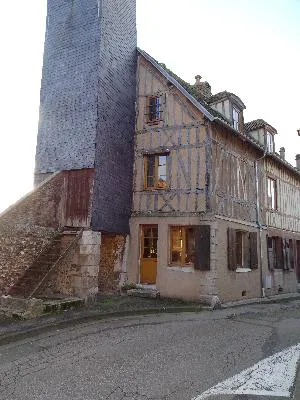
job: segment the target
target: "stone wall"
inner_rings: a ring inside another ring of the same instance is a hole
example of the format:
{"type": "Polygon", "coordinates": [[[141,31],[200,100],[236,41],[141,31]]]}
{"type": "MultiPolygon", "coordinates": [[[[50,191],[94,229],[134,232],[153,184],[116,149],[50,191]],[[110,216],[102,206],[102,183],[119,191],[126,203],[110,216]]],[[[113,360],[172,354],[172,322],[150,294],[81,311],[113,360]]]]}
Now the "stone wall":
{"type": "Polygon", "coordinates": [[[101,244],[101,252],[98,284],[100,293],[112,293],[117,292],[122,284],[126,279],[125,275],[126,273],[126,265],[128,245],[128,237],[124,235],[108,235],[103,234],[101,244]]]}
{"type": "MultiPolygon", "coordinates": [[[[40,289],[38,294],[49,297],[74,296],[85,298],[92,297],[98,293],[98,278],[100,259],[101,233],[89,231],[84,231],[81,238],[77,244],[50,275],[44,285],[40,289]]],[[[64,234],[61,243],[63,249],[66,249],[74,239],[75,235],[64,234]]]]}
{"type": "Polygon", "coordinates": [[[63,195],[64,175],[61,173],[57,173],[51,177],[33,191],[25,196],[1,214],[0,215],[0,223],[2,226],[7,224],[11,226],[11,224],[24,227],[37,226],[47,227],[56,229],[60,226],[61,212],[61,204],[63,195]]]}
{"type": "Polygon", "coordinates": [[[52,238],[56,235],[56,230],[49,228],[45,228],[32,225],[20,225],[9,223],[3,224],[0,220],[0,294],[6,294],[11,287],[15,284],[24,273],[27,268],[32,264],[35,258],[41,250],[51,242],[52,238]]]}
{"type": "Polygon", "coordinates": [[[32,264],[35,258],[51,241],[56,234],[59,226],[59,207],[61,199],[63,180],[62,174],[56,174],[49,180],[35,190],[24,197],[19,201],[0,215],[0,293],[6,293],[10,287],[14,285],[24,273],[27,268],[32,264]]]}

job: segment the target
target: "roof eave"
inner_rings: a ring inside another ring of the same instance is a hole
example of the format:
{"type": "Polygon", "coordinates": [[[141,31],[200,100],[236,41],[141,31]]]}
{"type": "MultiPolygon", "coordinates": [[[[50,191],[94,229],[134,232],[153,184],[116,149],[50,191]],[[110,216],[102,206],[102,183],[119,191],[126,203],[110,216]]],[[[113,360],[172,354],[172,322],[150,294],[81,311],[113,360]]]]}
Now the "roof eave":
{"type": "Polygon", "coordinates": [[[211,121],[213,121],[215,118],[212,114],[207,111],[204,106],[203,106],[192,96],[170,75],[148,54],[139,48],[138,47],[138,52],[149,62],[171,83],[193,104],[200,112],[204,114],[205,117],[211,121]]]}
{"type": "MultiPolygon", "coordinates": [[[[262,153],[264,153],[264,148],[263,148],[259,145],[250,139],[249,137],[245,136],[231,126],[227,124],[222,119],[216,118],[215,117],[214,121],[221,124],[232,131],[233,132],[241,139],[245,142],[249,143],[252,146],[258,150],[262,153]]],[[[266,156],[280,163],[280,164],[294,173],[300,178],[300,172],[292,165],[285,160],[281,159],[280,156],[279,156],[274,153],[266,152],[266,156]]]]}

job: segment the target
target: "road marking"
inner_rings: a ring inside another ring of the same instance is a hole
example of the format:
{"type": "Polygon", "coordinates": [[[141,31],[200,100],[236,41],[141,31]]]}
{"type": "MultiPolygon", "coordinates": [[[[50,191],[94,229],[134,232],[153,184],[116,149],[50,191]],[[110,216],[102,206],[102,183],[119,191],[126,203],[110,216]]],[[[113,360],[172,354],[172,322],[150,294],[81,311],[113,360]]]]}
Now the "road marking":
{"type": "Polygon", "coordinates": [[[283,397],[291,398],[291,390],[295,380],[297,367],[300,356],[300,342],[298,344],[265,359],[236,375],[220,383],[193,399],[194,400],[203,400],[213,395],[230,394],[236,395],[240,394],[249,395],[283,397]]]}

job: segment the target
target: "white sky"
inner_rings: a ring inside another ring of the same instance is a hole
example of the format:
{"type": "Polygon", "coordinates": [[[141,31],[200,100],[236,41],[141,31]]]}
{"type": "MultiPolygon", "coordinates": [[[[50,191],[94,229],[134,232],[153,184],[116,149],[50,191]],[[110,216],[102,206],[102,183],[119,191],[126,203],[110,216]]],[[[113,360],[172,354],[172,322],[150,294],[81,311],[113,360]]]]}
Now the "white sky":
{"type": "MultiPolygon", "coordinates": [[[[295,154],[300,152],[300,139],[295,132],[300,125],[300,0],[184,0],[138,0],[138,45],[159,61],[164,63],[178,75],[193,84],[196,73],[200,75],[211,84],[213,93],[225,90],[233,92],[239,96],[247,106],[245,113],[245,121],[259,118],[263,118],[277,129],[279,133],[276,138],[276,149],[282,146],[286,147],[288,161],[295,165],[295,154]]],[[[0,212],[32,188],[35,149],[38,124],[39,92],[42,67],[42,60],[46,13],[46,0],[16,0],[0,2],[0,46],[1,50],[0,97],[1,120],[0,127],[0,212]]]]}

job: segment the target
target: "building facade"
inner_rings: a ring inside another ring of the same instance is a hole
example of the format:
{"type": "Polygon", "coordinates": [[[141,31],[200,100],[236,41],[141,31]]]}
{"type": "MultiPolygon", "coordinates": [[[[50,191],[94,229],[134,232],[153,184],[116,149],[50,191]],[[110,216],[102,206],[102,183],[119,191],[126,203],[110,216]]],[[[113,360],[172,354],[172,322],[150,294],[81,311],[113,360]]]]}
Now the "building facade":
{"type": "Polygon", "coordinates": [[[300,155],[295,168],[285,160],[283,148],[276,154],[274,140],[277,130],[262,119],[245,123],[243,115],[245,104],[236,94],[225,91],[212,95],[211,86],[198,75],[194,85],[188,84],[136,46],[135,0],[72,1],[52,0],[48,2],[48,11],[35,172],[36,189],[0,216],[0,293],[26,297],[39,296],[78,296],[86,298],[102,293],[119,291],[124,283],[136,284],[160,293],[164,297],[208,301],[215,298],[223,302],[287,292],[296,292],[300,274],[300,155]]]}
{"type": "Polygon", "coordinates": [[[157,289],[162,296],[195,299],[210,296],[217,296],[223,301],[257,297],[264,295],[297,291],[296,271],[299,267],[300,223],[300,173],[274,152],[274,135],[277,131],[261,119],[244,125],[243,111],[246,107],[239,97],[227,91],[212,95],[210,85],[198,76],[194,86],[187,84],[144,52],[139,50],[138,69],[138,82],[133,195],[133,211],[131,221],[131,252],[128,267],[128,280],[157,289]]]}

